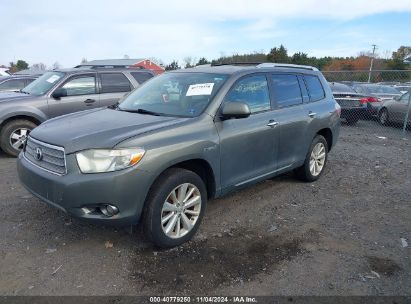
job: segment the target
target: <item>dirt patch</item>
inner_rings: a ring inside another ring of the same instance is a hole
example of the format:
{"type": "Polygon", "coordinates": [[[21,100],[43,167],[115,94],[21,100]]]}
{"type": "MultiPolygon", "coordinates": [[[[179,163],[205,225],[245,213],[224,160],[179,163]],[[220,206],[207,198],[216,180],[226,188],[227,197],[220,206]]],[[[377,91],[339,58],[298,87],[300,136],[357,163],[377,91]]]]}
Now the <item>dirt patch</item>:
{"type": "Polygon", "coordinates": [[[401,270],[401,267],[393,261],[389,259],[385,258],[381,258],[374,256],[368,256],[367,258],[369,265],[373,271],[378,272],[376,273],[382,274],[386,276],[391,276],[395,274],[397,272],[401,270]]]}
{"type": "Polygon", "coordinates": [[[155,285],[158,292],[171,290],[180,291],[189,290],[193,293],[204,290],[211,290],[221,285],[236,283],[242,283],[254,279],[259,273],[268,273],[280,263],[289,260],[305,251],[303,244],[309,240],[315,232],[311,231],[293,239],[271,235],[263,235],[248,231],[244,232],[234,231],[206,239],[196,240],[174,249],[157,252],[145,248],[138,254],[138,258],[133,262],[134,270],[129,278],[152,289],[155,285]]]}

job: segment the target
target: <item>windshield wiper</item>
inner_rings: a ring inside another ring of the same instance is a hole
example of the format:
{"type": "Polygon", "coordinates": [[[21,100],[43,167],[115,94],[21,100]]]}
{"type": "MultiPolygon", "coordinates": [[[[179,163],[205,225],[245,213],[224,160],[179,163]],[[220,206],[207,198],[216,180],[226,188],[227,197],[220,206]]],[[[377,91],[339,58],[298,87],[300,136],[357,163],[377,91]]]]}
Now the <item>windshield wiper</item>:
{"type": "Polygon", "coordinates": [[[29,96],[30,93],[23,90],[20,90],[21,93],[28,94],[29,96]]]}
{"type": "Polygon", "coordinates": [[[119,108],[119,110],[128,112],[133,113],[145,114],[150,115],[157,116],[161,116],[161,114],[156,112],[151,111],[143,109],[123,109],[119,108]]]}

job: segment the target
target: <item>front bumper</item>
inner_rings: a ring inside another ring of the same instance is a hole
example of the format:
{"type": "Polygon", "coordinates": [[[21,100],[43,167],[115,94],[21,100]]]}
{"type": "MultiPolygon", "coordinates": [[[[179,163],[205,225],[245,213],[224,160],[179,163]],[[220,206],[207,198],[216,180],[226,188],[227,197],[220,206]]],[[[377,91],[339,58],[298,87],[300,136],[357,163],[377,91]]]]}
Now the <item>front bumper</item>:
{"type": "Polygon", "coordinates": [[[134,167],[114,172],[93,174],[82,174],[79,169],[74,155],[67,155],[67,174],[62,176],[57,175],[46,171],[33,164],[24,157],[23,153],[20,153],[17,162],[18,175],[21,182],[28,191],[43,201],[76,217],[99,222],[118,224],[133,224],[137,223],[140,217],[148,190],[150,188],[152,179],[149,173],[134,167]],[[109,204],[114,205],[119,209],[119,213],[109,218],[103,214],[86,212],[84,207],[104,205],[109,204]]]}

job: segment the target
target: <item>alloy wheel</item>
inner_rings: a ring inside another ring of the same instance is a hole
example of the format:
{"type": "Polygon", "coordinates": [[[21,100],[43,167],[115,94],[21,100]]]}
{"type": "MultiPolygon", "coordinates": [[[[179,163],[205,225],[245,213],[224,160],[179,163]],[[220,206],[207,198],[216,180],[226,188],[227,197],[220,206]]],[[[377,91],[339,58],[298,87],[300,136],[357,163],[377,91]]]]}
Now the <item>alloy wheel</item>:
{"type": "Polygon", "coordinates": [[[178,186],[171,191],[164,203],[161,213],[161,223],[163,231],[167,236],[174,239],[183,237],[193,229],[198,219],[201,211],[201,194],[198,188],[194,185],[190,183],[185,183],[178,186]]]}
{"type": "Polygon", "coordinates": [[[310,172],[313,176],[317,176],[321,173],[323,169],[325,164],[326,154],[326,149],[323,143],[319,142],[314,147],[311,153],[310,158],[310,162],[309,166],[310,172]]]}
{"type": "Polygon", "coordinates": [[[27,138],[28,134],[30,131],[29,129],[25,128],[21,128],[14,130],[11,134],[9,140],[10,140],[10,144],[13,148],[17,150],[21,150],[27,138]]]}

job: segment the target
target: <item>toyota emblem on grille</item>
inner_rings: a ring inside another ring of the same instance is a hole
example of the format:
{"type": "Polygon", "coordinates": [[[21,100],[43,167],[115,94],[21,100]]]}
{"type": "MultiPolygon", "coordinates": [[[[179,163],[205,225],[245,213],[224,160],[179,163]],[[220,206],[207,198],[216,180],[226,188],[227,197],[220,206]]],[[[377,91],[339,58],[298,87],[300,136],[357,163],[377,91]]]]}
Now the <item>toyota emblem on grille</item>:
{"type": "Polygon", "coordinates": [[[41,149],[42,148],[37,147],[35,152],[35,156],[36,160],[41,161],[43,157],[43,153],[41,149]]]}

